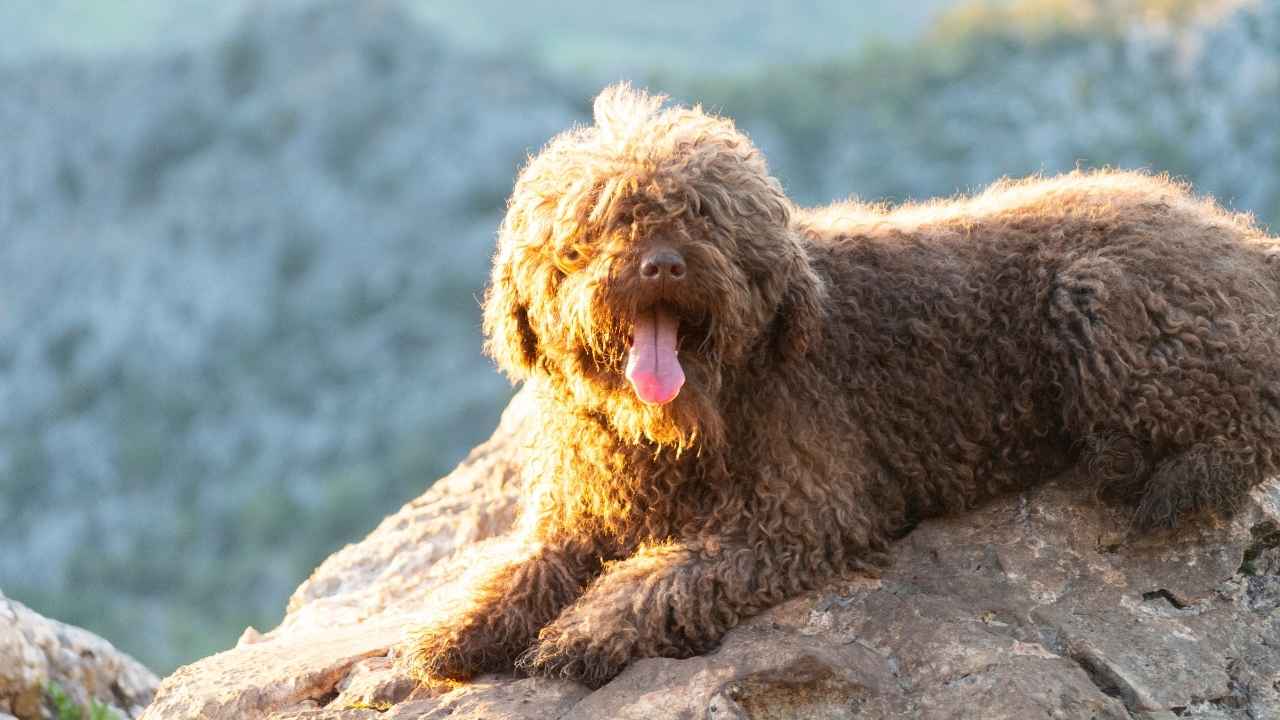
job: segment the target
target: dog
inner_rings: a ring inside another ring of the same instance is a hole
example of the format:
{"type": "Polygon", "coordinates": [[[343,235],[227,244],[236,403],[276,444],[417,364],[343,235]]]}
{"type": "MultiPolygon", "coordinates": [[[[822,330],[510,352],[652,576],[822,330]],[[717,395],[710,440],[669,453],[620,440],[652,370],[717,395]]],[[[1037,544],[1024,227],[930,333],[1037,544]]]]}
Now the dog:
{"type": "Polygon", "coordinates": [[[488,352],[513,380],[534,384],[542,427],[525,473],[516,554],[496,561],[440,620],[417,630],[406,656],[416,677],[457,679],[514,668],[531,675],[570,678],[597,688],[638,657],[685,657],[709,651],[738,621],[851,570],[873,571],[887,561],[890,542],[923,518],[957,512],[1083,463],[1103,500],[1130,507],[1134,532],[1150,532],[1204,512],[1226,513],[1276,468],[1280,434],[1280,283],[1274,237],[1170,179],[1134,172],[1086,172],[997,183],[976,196],[895,207],[850,202],[804,210],[790,202],[753,143],[729,120],[621,85],[608,88],[594,102],[594,123],[556,136],[520,173],[503,223],[483,310],[488,352]]]}

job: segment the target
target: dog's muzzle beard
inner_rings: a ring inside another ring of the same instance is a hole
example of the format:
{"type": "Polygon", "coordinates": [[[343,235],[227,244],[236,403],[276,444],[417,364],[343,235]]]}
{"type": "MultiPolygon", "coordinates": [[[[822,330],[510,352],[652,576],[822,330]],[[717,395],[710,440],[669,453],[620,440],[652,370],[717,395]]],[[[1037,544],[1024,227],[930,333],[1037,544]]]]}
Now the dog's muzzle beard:
{"type": "Polygon", "coordinates": [[[702,293],[694,294],[689,286],[680,291],[638,288],[623,281],[598,281],[564,289],[555,313],[535,319],[544,367],[550,374],[560,402],[575,412],[592,414],[609,426],[625,443],[654,444],[682,451],[721,443],[725,427],[719,402],[723,371],[720,347],[728,335],[702,293]],[[679,372],[674,380],[667,372],[679,372]]]}
{"type": "Polygon", "coordinates": [[[612,427],[622,439],[634,444],[649,443],[674,449],[679,452],[690,450],[698,451],[720,445],[724,438],[724,424],[719,402],[721,382],[720,368],[699,358],[684,358],[683,367],[688,379],[676,398],[661,404],[647,402],[641,399],[626,379],[615,379],[615,390],[609,394],[602,409],[612,427]]]}
{"type": "Polygon", "coordinates": [[[680,367],[685,379],[676,396],[663,403],[646,402],[637,392],[627,374],[637,353],[630,342],[635,334],[634,311],[622,316],[606,311],[599,313],[581,326],[563,326],[559,342],[544,342],[543,349],[553,361],[543,366],[550,372],[560,401],[576,412],[587,411],[605,423],[624,441],[631,444],[652,444],[682,452],[691,450],[698,452],[723,443],[724,425],[719,403],[722,370],[709,333],[710,321],[703,316],[680,311],[669,305],[665,311],[679,317],[678,347],[680,367]],[[556,347],[564,348],[556,353],[550,350],[556,347]]]}
{"type": "Polygon", "coordinates": [[[668,303],[656,303],[632,313],[631,340],[622,377],[613,376],[614,390],[608,411],[611,425],[632,442],[646,441],[683,451],[692,449],[698,451],[721,443],[725,434],[719,399],[723,373],[709,334],[710,320],[705,314],[695,313],[668,303]]]}

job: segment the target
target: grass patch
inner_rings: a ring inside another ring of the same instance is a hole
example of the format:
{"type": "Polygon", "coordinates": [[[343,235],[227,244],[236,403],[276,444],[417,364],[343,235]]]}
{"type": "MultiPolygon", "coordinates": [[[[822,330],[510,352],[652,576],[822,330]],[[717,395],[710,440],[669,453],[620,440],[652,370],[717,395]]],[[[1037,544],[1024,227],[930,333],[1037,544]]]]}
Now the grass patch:
{"type": "Polygon", "coordinates": [[[121,720],[120,716],[105,704],[92,697],[88,706],[82,706],[71,697],[59,683],[51,681],[46,685],[45,692],[53,711],[55,720],[121,720]]]}

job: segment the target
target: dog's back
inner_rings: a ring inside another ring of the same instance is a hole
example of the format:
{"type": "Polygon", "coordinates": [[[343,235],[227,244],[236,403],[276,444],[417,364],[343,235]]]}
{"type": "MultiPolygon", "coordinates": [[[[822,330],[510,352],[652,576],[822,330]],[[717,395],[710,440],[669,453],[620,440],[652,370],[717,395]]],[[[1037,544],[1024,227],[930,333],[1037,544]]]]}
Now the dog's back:
{"type": "Polygon", "coordinates": [[[830,360],[847,388],[850,415],[866,420],[868,439],[880,463],[909,488],[908,509],[915,516],[960,509],[980,498],[1052,474],[1077,455],[1090,463],[1105,495],[1137,503],[1139,524],[1171,524],[1178,515],[1207,507],[1229,508],[1249,486],[1276,469],[1280,435],[1280,292],[1272,250],[1276,244],[1245,217],[1228,213],[1164,178],[1108,171],[1000,183],[976,197],[899,207],[845,203],[798,213],[795,221],[828,292],[830,360]]]}

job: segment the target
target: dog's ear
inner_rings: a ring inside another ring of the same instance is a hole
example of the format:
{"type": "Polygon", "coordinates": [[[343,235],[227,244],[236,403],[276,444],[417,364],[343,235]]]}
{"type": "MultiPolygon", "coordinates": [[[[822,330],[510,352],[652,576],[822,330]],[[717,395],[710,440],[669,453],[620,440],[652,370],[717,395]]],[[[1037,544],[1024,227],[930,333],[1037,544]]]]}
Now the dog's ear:
{"type": "Polygon", "coordinates": [[[825,320],[825,303],[826,291],[822,281],[800,251],[799,255],[795,258],[779,306],[775,321],[777,346],[785,359],[798,360],[820,344],[825,320]]]}
{"type": "Polygon", "coordinates": [[[535,367],[537,360],[537,338],[529,321],[527,305],[520,299],[518,286],[511,268],[511,259],[500,255],[495,261],[493,275],[483,303],[483,329],[486,337],[485,351],[513,381],[525,379],[535,367]]]}

